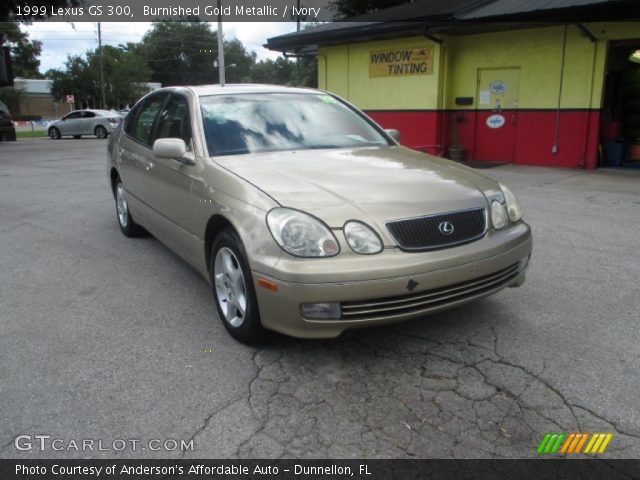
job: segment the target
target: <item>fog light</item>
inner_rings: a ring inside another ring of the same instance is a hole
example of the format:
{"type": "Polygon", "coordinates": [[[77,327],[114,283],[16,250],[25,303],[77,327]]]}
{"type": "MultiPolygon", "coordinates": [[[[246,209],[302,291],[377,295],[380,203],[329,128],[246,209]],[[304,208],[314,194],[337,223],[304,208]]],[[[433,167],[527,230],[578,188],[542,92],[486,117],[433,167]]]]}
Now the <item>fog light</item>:
{"type": "Polygon", "coordinates": [[[527,256],[522,258],[519,262],[518,269],[520,273],[521,273],[527,270],[530,257],[530,255],[527,256]]]}
{"type": "Polygon", "coordinates": [[[311,303],[307,304],[303,304],[299,307],[303,316],[308,319],[339,319],[341,315],[340,303],[311,303]]]}

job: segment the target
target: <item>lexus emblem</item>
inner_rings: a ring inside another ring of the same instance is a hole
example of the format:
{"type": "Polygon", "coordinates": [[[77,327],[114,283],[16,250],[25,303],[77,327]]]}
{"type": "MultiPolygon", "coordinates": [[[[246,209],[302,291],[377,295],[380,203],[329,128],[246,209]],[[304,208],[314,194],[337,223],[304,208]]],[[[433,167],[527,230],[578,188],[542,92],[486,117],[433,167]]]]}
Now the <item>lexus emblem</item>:
{"type": "Polygon", "coordinates": [[[447,221],[442,221],[438,226],[438,230],[444,235],[450,235],[454,232],[454,228],[453,224],[447,221]]]}
{"type": "Polygon", "coordinates": [[[408,282],[406,289],[411,292],[419,285],[419,283],[412,279],[411,278],[408,282]]]}

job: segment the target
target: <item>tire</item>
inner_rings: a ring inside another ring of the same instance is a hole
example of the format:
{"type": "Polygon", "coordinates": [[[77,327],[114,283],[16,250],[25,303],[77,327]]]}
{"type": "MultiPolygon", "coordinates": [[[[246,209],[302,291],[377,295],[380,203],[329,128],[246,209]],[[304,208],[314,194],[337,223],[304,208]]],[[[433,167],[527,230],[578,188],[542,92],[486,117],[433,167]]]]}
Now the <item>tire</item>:
{"type": "Polygon", "coordinates": [[[245,250],[241,241],[234,229],[226,229],[217,236],[212,246],[210,264],[210,272],[213,295],[219,317],[227,331],[238,341],[245,344],[255,344],[264,342],[266,332],[261,323],[256,296],[245,250]]]}
{"type": "Polygon", "coordinates": [[[48,134],[50,138],[56,140],[61,138],[61,134],[58,128],[54,127],[52,127],[48,129],[48,134]]]}
{"type": "Polygon", "coordinates": [[[81,135],[73,135],[73,138],[76,139],[80,139],[81,137],[81,135]]]}
{"type": "Polygon", "coordinates": [[[94,132],[95,136],[100,139],[103,139],[107,137],[108,133],[105,127],[99,125],[95,127],[94,132]]]}
{"type": "Polygon", "coordinates": [[[126,237],[133,238],[143,236],[147,233],[144,228],[135,223],[130,213],[126,196],[126,191],[120,178],[119,177],[115,179],[114,192],[116,211],[118,223],[122,232],[126,237]]]}

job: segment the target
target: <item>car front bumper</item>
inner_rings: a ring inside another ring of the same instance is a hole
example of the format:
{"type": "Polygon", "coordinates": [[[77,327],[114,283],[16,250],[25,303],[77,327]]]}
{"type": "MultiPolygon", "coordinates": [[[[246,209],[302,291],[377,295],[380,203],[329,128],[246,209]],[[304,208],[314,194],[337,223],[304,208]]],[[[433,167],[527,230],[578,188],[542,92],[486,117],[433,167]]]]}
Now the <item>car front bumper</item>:
{"type": "Polygon", "coordinates": [[[346,270],[349,260],[331,259],[289,260],[279,263],[270,275],[252,272],[263,326],[291,336],[306,338],[329,338],[338,336],[346,329],[393,323],[423,316],[467,303],[495,293],[507,287],[523,285],[532,249],[531,230],[526,223],[521,222],[501,232],[489,232],[484,238],[466,245],[431,252],[409,253],[391,248],[376,256],[357,256],[365,262],[365,269],[359,269],[354,261],[346,270]],[[304,318],[301,313],[301,303],[340,303],[341,318],[321,320],[304,318]],[[277,284],[277,291],[262,288],[257,281],[262,278],[277,284]]]}

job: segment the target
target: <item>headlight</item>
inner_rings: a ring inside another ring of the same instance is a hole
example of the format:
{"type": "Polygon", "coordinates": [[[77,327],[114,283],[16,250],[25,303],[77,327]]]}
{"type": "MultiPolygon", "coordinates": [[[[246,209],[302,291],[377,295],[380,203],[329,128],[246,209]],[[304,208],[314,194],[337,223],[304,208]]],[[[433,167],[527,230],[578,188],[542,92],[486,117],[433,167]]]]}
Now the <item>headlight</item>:
{"type": "Polygon", "coordinates": [[[285,208],[273,208],[267,215],[267,224],[272,235],[279,246],[292,255],[300,257],[330,257],[339,253],[339,246],[335,237],[326,225],[314,217],[301,211],[285,208]]]}
{"type": "Polygon", "coordinates": [[[382,242],[376,233],[370,227],[363,223],[358,221],[349,221],[344,226],[344,233],[348,244],[356,253],[363,254],[372,254],[379,253],[383,248],[382,242]]]}
{"type": "Polygon", "coordinates": [[[491,218],[493,226],[495,229],[499,230],[505,227],[507,222],[507,213],[504,205],[497,200],[493,200],[491,204],[491,218]]]}
{"type": "Polygon", "coordinates": [[[516,222],[522,218],[522,214],[521,209],[519,202],[516,197],[511,190],[502,184],[499,185],[504,195],[508,213],[509,218],[512,222],[516,222]]]}

